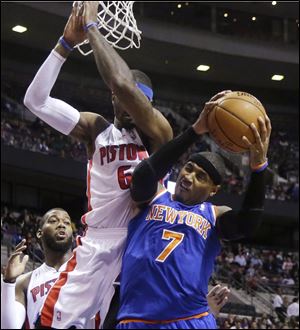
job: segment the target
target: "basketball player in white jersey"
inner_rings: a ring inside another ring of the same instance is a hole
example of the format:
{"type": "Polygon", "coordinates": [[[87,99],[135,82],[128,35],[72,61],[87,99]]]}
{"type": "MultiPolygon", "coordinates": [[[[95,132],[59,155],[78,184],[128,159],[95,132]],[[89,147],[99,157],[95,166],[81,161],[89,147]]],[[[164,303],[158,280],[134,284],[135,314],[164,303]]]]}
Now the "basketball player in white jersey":
{"type": "Polygon", "coordinates": [[[130,174],[139,162],[157,149],[172,138],[172,130],[168,122],[159,111],[152,107],[151,102],[153,94],[150,79],[143,73],[130,70],[127,65],[114,49],[109,45],[92,22],[96,20],[98,2],[84,2],[84,16],[75,15],[76,7],[73,8],[72,13],[65,28],[63,36],[43,64],[26,92],[24,103],[35,115],[63,134],[72,136],[86,143],[89,158],[87,178],[88,211],[81,219],[88,227],[81,245],[76,248],[72,262],[67,264],[68,276],[63,280],[59,278],[48,294],[41,312],[40,322],[43,327],[68,328],[72,326],[83,328],[86,322],[99,310],[104,321],[114,290],[112,283],[120,272],[122,256],[127,233],[127,225],[132,216],[132,203],[129,190],[130,174]],[[98,69],[104,81],[111,90],[115,118],[114,125],[98,114],[78,111],[67,103],[49,96],[60,71],[73,46],[88,38],[93,49],[98,69]],[[85,25],[86,32],[82,29],[85,25]]]}
{"type": "MultiPolygon", "coordinates": [[[[23,256],[23,252],[26,248],[26,242],[24,238],[16,247],[16,249],[9,259],[5,271],[2,284],[1,297],[1,329],[21,329],[24,323],[26,329],[31,329],[35,328],[35,321],[42,305],[48,292],[58,277],[60,272],[64,271],[67,261],[72,258],[72,233],[71,220],[68,214],[65,210],[56,208],[50,210],[43,216],[36,234],[43,249],[45,261],[41,266],[30,272],[23,274],[28,259],[28,255],[23,256]]],[[[87,328],[95,328],[95,318],[87,324],[87,328]]]]}

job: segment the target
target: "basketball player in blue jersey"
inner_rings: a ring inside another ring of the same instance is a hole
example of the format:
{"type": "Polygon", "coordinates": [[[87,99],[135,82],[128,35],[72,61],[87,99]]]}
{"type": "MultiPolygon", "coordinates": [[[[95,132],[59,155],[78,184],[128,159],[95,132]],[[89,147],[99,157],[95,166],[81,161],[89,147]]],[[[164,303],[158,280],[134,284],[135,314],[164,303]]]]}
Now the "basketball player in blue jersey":
{"type": "Polygon", "coordinates": [[[211,196],[215,195],[220,187],[224,171],[224,162],[218,154],[207,152],[193,154],[180,171],[176,184],[174,196],[162,187],[157,188],[158,180],[163,177],[180,156],[203,134],[207,132],[207,115],[217,102],[219,94],[207,103],[196,122],[180,136],[169,142],[158,151],[138,165],[134,171],[131,186],[131,196],[140,206],[140,210],[130,223],[127,242],[121,272],[120,305],[118,317],[118,329],[150,328],[155,329],[216,329],[215,318],[209,311],[206,297],[209,279],[213,271],[214,261],[220,250],[220,240],[233,240],[252,235],[261,223],[264,204],[264,178],[267,165],[267,153],[271,129],[270,118],[259,118],[259,133],[255,126],[250,126],[256,140],[252,145],[246,137],[242,137],[243,142],[248,146],[252,173],[241,209],[236,211],[224,206],[217,206],[205,201],[211,196]]]}

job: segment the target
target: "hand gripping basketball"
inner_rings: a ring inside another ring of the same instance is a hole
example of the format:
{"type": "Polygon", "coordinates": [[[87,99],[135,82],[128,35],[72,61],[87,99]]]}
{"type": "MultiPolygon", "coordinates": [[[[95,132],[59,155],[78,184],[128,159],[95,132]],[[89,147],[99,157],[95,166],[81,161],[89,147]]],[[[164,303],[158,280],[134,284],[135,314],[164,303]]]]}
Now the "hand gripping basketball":
{"type": "Polygon", "coordinates": [[[260,130],[260,135],[253,122],[250,126],[252,131],[255,138],[255,142],[251,143],[246,136],[242,137],[243,142],[248,146],[250,154],[250,165],[252,169],[262,164],[267,161],[267,153],[270,139],[271,131],[271,124],[270,120],[267,115],[264,120],[261,116],[258,119],[260,130]]]}
{"type": "Polygon", "coordinates": [[[226,94],[231,92],[231,90],[227,90],[220,92],[212,97],[209,101],[205,103],[205,105],[198,118],[194,124],[193,127],[196,133],[200,135],[205,133],[209,131],[208,127],[208,123],[207,121],[208,115],[213,108],[218,104],[218,100],[225,96],[226,94]]]}

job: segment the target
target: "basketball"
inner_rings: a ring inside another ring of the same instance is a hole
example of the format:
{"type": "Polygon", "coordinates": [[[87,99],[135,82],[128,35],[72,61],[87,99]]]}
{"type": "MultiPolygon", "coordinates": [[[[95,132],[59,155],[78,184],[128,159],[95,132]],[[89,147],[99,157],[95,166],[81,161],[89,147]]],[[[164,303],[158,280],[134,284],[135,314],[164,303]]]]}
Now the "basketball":
{"type": "Polygon", "coordinates": [[[260,101],[257,98],[250,94],[245,92],[235,91],[227,94],[219,100],[218,105],[214,107],[208,116],[208,123],[209,133],[212,139],[222,148],[228,151],[236,153],[241,153],[248,150],[242,139],[245,135],[251,143],[254,143],[255,138],[249,124],[254,123],[259,132],[260,132],[258,117],[265,117],[266,113],[264,108],[260,101]]]}

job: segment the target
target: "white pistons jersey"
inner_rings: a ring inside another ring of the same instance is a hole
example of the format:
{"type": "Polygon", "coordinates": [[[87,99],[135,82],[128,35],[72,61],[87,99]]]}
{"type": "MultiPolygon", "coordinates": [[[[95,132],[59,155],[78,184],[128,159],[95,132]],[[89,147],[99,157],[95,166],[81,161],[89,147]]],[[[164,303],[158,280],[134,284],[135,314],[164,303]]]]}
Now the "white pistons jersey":
{"type": "Polygon", "coordinates": [[[59,276],[60,274],[60,270],[63,270],[66,264],[62,265],[59,271],[52,267],[48,266],[44,263],[41,266],[33,270],[27,291],[27,320],[29,324],[30,330],[35,328],[34,324],[36,321],[41,308],[43,304],[47,294],[59,276]]]}
{"type": "Polygon", "coordinates": [[[133,203],[130,196],[129,187],[132,173],[134,169],[143,159],[148,158],[148,154],[136,129],[128,130],[125,129],[119,130],[112,124],[98,135],[95,141],[95,151],[92,158],[88,163],[87,182],[88,211],[82,218],[82,222],[93,228],[127,228],[128,223],[133,216],[133,203]]]}
{"type": "MultiPolygon", "coordinates": [[[[44,263],[32,272],[30,280],[27,291],[27,300],[26,315],[27,313],[25,328],[28,329],[35,329],[35,323],[37,320],[39,313],[49,291],[56,281],[63,270],[64,271],[66,268],[67,262],[60,267],[58,271],[53,267],[49,266],[44,263]]],[[[99,329],[98,315],[96,315],[96,318],[94,317],[86,321],[85,329],[99,329]]]]}

